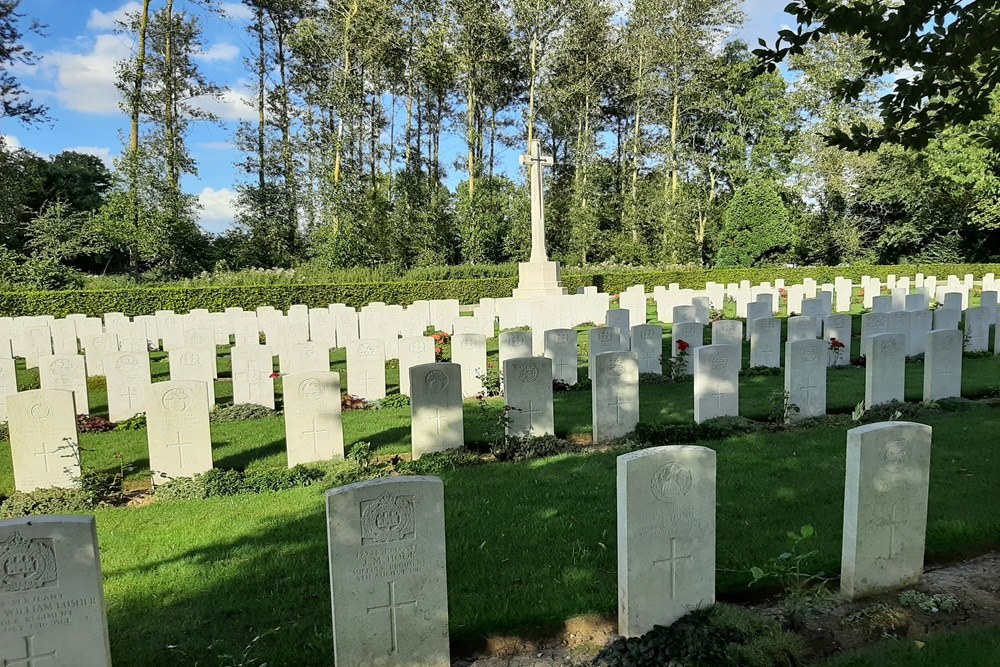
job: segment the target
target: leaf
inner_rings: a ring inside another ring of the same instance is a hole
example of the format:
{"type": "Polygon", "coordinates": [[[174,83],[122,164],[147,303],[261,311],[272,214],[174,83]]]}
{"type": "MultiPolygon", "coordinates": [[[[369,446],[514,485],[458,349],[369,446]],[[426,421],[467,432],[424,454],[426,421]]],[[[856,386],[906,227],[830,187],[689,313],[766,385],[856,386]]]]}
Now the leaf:
{"type": "Polygon", "coordinates": [[[812,525],[807,524],[800,529],[801,536],[804,538],[812,537],[814,534],[814,529],[812,525]]]}
{"type": "Polygon", "coordinates": [[[755,580],[761,579],[765,577],[765,574],[762,568],[754,566],[756,567],[751,567],[750,571],[755,580]]]}

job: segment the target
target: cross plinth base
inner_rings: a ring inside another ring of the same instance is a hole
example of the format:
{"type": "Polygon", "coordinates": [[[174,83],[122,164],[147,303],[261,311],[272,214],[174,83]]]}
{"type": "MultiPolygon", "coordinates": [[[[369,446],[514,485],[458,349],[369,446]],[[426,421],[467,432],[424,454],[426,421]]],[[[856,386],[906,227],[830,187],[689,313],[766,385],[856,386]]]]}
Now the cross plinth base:
{"type": "Polygon", "coordinates": [[[513,299],[530,299],[553,296],[567,295],[567,289],[562,286],[560,268],[558,262],[552,261],[534,261],[519,263],[519,285],[513,292],[513,299]]]}

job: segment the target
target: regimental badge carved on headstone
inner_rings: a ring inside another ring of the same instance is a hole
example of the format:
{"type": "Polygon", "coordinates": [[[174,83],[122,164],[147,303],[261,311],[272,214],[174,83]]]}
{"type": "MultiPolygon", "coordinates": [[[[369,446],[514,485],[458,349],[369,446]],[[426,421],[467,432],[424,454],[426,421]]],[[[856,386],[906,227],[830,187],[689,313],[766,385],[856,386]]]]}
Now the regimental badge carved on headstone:
{"type": "Polygon", "coordinates": [[[449,386],[449,378],[445,372],[438,370],[431,370],[425,377],[425,386],[432,391],[442,391],[449,386]]]}
{"type": "Polygon", "coordinates": [[[362,545],[379,544],[415,538],[415,505],[413,496],[399,496],[386,492],[377,499],[360,503],[362,545]]]}
{"type": "Polygon", "coordinates": [[[50,540],[42,538],[36,539],[25,539],[18,533],[14,533],[9,539],[0,544],[0,592],[16,592],[32,590],[55,585],[58,579],[56,558],[50,540]]]}
{"type": "Polygon", "coordinates": [[[311,378],[300,382],[298,389],[299,396],[305,399],[313,401],[318,400],[322,395],[322,388],[318,380],[313,378],[311,378]]]}
{"type": "Polygon", "coordinates": [[[184,412],[191,404],[191,396],[185,389],[171,389],[164,393],[161,402],[163,406],[168,412],[175,413],[184,412]]]}
{"type": "Polygon", "coordinates": [[[691,472],[682,464],[675,462],[670,462],[658,469],[651,479],[651,488],[654,496],[659,500],[666,503],[674,502],[684,497],[690,492],[693,481],[691,472]]]}

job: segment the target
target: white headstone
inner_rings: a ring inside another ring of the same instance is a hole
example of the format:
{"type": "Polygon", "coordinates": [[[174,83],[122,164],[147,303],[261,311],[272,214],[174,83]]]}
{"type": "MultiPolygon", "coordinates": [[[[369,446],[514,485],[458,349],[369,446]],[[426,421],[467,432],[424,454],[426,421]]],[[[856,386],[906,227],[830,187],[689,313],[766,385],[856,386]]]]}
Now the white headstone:
{"type": "Polygon", "coordinates": [[[51,389],[42,389],[22,392],[8,396],[6,402],[15,487],[17,491],[29,492],[36,489],[54,487],[75,489],[81,470],[78,454],[79,442],[73,396],[70,391],[51,389]]]}
{"type": "Polygon", "coordinates": [[[347,349],[347,392],[351,395],[368,400],[378,400],[386,397],[385,364],[385,352],[384,341],[377,339],[358,339],[348,342],[347,349]]]}
{"type": "Polygon", "coordinates": [[[452,362],[458,364],[461,368],[461,384],[464,398],[476,397],[484,392],[484,387],[482,379],[487,373],[487,353],[486,336],[479,334],[460,334],[452,337],[452,362]]]}
{"type": "Polygon", "coordinates": [[[900,334],[879,334],[869,338],[869,354],[866,359],[865,409],[895,401],[904,402],[905,364],[905,338],[900,334]]]}
{"type": "Polygon", "coordinates": [[[755,319],[751,322],[750,361],[750,367],[762,367],[779,368],[781,364],[781,328],[779,319],[768,317],[755,319]]]}
{"type": "Polygon", "coordinates": [[[713,604],[715,598],[716,506],[716,452],[708,448],[696,446],[666,446],[651,448],[619,456],[617,460],[617,516],[619,615],[619,635],[640,636],[657,625],[668,626],[692,610],[713,604]]]}
{"type": "Polygon", "coordinates": [[[553,329],[545,332],[545,357],[552,360],[553,379],[572,386],[578,382],[578,363],[577,332],[572,329],[553,329]]]}
{"type": "Polygon", "coordinates": [[[0,522],[0,607],[6,620],[0,627],[0,665],[7,667],[51,667],[64,666],[111,667],[110,646],[95,517],[90,516],[33,516],[0,522]]]}
{"type": "Polygon", "coordinates": [[[633,352],[606,352],[596,355],[592,390],[593,442],[598,443],[626,435],[634,430],[639,420],[638,361],[633,352]]]}
{"type": "Polygon", "coordinates": [[[989,311],[981,307],[970,308],[965,311],[965,352],[985,352],[989,350],[989,341],[990,325],[996,322],[989,320],[989,311]]]}
{"type": "Polygon", "coordinates": [[[946,398],[961,397],[963,349],[963,336],[961,331],[950,329],[948,330],[933,330],[926,334],[926,348],[924,364],[923,391],[923,401],[933,401],[946,398]]]}
{"type": "Polygon", "coordinates": [[[927,518],[927,507],[932,431],[931,426],[899,421],[868,425],[848,430],[841,578],[841,593],[852,599],[918,583],[922,574],[927,518]]]}
{"type": "Polygon", "coordinates": [[[465,447],[462,384],[462,367],[455,363],[431,363],[414,366],[409,369],[411,394],[411,438],[412,456],[415,460],[426,454],[465,447]]]}
{"type": "Polygon", "coordinates": [[[662,375],[663,330],[661,326],[649,324],[643,324],[632,327],[630,348],[636,355],[638,360],[640,373],[662,375]]]}
{"type": "Polygon", "coordinates": [[[726,416],[739,416],[739,349],[729,345],[709,345],[694,349],[694,419],[696,423],[701,423],[709,419],[726,416]]]}
{"type": "Polygon", "coordinates": [[[115,352],[106,356],[103,361],[107,385],[107,392],[109,419],[115,423],[145,412],[145,392],[151,381],[149,355],[145,352],[115,352]]]}
{"type": "Polygon", "coordinates": [[[520,358],[504,361],[504,370],[505,384],[504,390],[505,400],[509,410],[507,414],[508,422],[506,431],[508,436],[518,437],[554,435],[552,363],[548,358],[520,358]]]}
{"type": "Polygon", "coordinates": [[[609,328],[616,330],[618,334],[620,343],[619,350],[628,350],[630,343],[630,313],[627,309],[618,309],[610,309],[606,311],[605,320],[605,325],[609,328]]]}
{"type": "Polygon", "coordinates": [[[43,389],[58,389],[70,391],[74,397],[76,414],[90,415],[86,367],[84,357],[78,354],[70,355],[55,355],[39,358],[39,370],[40,384],[43,389]]]}
{"type": "Polygon", "coordinates": [[[327,371],[290,374],[283,377],[283,391],[288,467],[314,462],[344,459],[344,440],[341,413],[340,373],[327,371]]]}
{"type": "Polygon", "coordinates": [[[232,381],[233,404],[255,404],[271,409],[275,408],[273,369],[273,351],[269,346],[256,344],[238,345],[231,348],[232,381]]]}
{"type": "Polygon", "coordinates": [[[151,384],[146,391],[146,413],[150,468],[154,485],[161,484],[175,478],[195,476],[211,469],[213,465],[207,394],[207,383],[199,381],[170,381],[151,384]]]}
{"type": "Polygon", "coordinates": [[[103,364],[103,360],[106,355],[119,350],[118,339],[117,334],[110,333],[83,337],[82,342],[85,353],[86,368],[88,376],[92,377],[104,375],[103,364]]]}
{"type": "Polygon", "coordinates": [[[339,667],[450,667],[443,484],[434,477],[393,477],[353,484],[328,491],[326,498],[335,664],[339,667]]]}
{"type": "Polygon", "coordinates": [[[826,374],[829,358],[829,342],[821,340],[802,340],[786,343],[785,362],[785,390],[789,404],[796,406],[797,410],[790,412],[788,416],[791,422],[825,415],[827,406],[826,374]]]}

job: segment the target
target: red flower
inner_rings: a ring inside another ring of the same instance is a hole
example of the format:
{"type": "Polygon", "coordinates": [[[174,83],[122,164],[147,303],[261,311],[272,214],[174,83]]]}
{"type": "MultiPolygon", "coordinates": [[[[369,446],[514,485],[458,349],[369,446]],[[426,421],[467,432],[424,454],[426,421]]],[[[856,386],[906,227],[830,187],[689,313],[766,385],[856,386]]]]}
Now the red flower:
{"type": "Polygon", "coordinates": [[[690,344],[683,340],[677,340],[677,348],[680,352],[684,352],[688,350],[690,346],[690,344]]]}
{"type": "Polygon", "coordinates": [[[845,347],[845,344],[834,337],[832,337],[830,341],[830,345],[831,349],[840,349],[845,347]]]}
{"type": "Polygon", "coordinates": [[[864,289],[860,289],[862,290],[859,290],[859,296],[864,297],[865,293],[864,289]]]}
{"type": "Polygon", "coordinates": [[[778,292],[780,298],[786,298],[788,293],[786,288],[780,288],[779,287],[778,292]]]}
{"type": "Polygon", "coordinates": [[[268,376],[272,379],[275,379],[281,377],[281,374],[278,372],[273,372],[268,376]]]}

